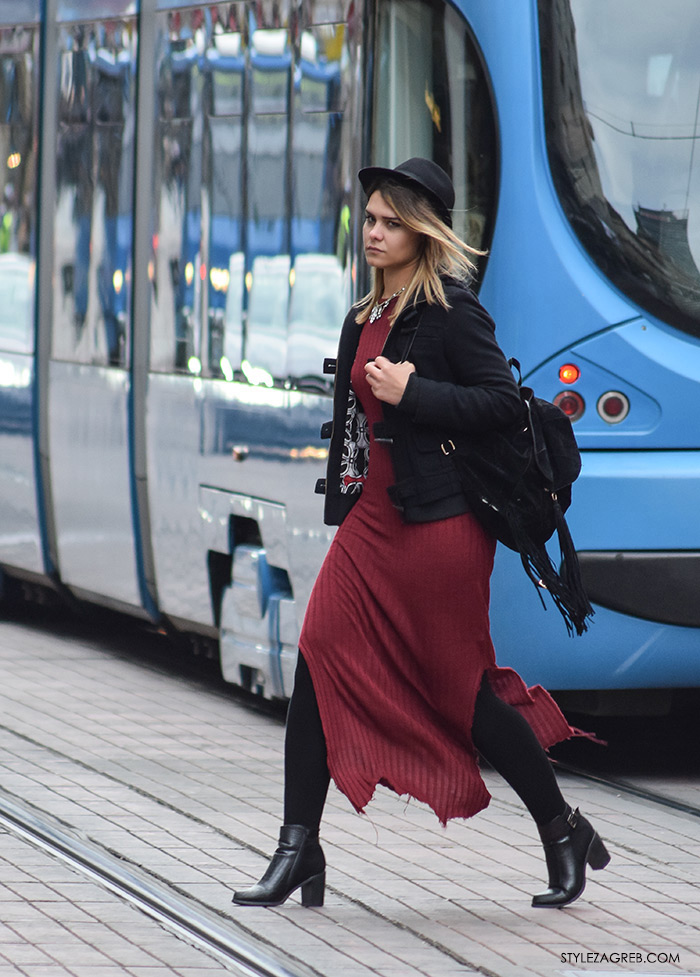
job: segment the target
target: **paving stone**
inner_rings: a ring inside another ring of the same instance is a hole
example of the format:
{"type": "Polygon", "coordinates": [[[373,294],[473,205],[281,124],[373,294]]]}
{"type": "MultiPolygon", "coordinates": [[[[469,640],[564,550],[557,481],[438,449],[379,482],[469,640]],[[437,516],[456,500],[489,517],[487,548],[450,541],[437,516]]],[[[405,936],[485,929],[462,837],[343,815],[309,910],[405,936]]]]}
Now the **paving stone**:
{"type": "MultiPolygon", "coordinates": [[[[700,973],[700,888],[696,885],[700,838],[699,819],[560,774],[566,797],[594,820],[614,856],[608,871],[592,873],[581,901],[561,912],[531,909],[530,896],[543,888],[547,873],[534,826],[511,791],[490,770],[483,773],[493,799],[488,810],[469,822],[441,827],[427,808],[379,788],[365,816],[357,816],[335,788],[330,791],[323,829],[329,888],[324,909],[303,910],[296,895],[282,908],[262,910],[231,906],[231,890],[260,876],[276,844],[283,791],[282,721],[257,712],[226,691],[120,653],[114,642],[48,634],[40,629],[0,621],[0,710],[0,785],[185,893],[327,977],[454,977],[479,971],[501,977],[558,977],[575,969],[561,954],[616,952],[680,953],[680,963],[654,966],[659,973],[700,973]]],[[[179,940],[111,894],[0,829],[0,961],[0,977],[13,972],[8,945],[53,957],[30,977],[108,977],[118,973],[142,977],[209,977],[224,970],[221,962],[179,940]]],[[[698,799],[698,784],[682,784],[684,796],[698,799]]]]}

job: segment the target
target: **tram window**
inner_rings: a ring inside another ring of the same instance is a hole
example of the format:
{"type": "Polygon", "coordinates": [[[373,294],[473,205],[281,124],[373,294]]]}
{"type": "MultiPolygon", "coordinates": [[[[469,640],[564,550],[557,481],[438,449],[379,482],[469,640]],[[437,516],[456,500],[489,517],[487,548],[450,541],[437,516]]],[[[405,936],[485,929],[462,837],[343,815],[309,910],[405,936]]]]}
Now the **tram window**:
{"type": "Polygon", "coordinates": [[[288,108],[290,78],[292,59],[288,44],[288,35],[286,30],[255,30],[251,39],[251,64],[252,68],[251,107],[253,115],[274,114],[286,113],[288,108]]]}
{"type": "Polygon", "coordinates": [[[347,161],[343,152],[343,138],[348,124],[340,112],[349,95],[351,58],[348,50],[345,23],[318,27],[302,32],[295,93],[293,135],[292,252],[295,256],[289,314],[286,373],[296,384],[323,387],[322,365],[324,358],[334,354],[340,325],[350,301],[350,277],[349,203],[345,182],[347,161]]]}
{"type": "Polygon", "coordinates": [[[200,55],[209,21],[202,8],[164,12],[158,15],[158,55],[155,66],[158,114],[156,129],[154,179],[154,250],[152,262],[151,367],[157,371],[199,372],[201,352],[202,282],[207,276],[206,258],[202,251],[202,127],[197,122],[202,113],[203,83],[200,55]]]}
{"type": "Polygon", "coordinates": [[[303,112],[338,112],[343,110],[343,101],[347,93],[347,86],[342,85],[343,57],[345,30],[345,24],[322,25],[301,34],[298,88],[299,106],[303,112]]]}
{"type": "Polygon", "coordinates": [[[249,2],[249,9],[250,15],[258,29],[287,29],[290,25],[290,16],[292,4],[295,8],[298,0],[255,0],[254,4],[249,2]]]}
{"type": "Polygon", "coordinates": [[[205,54],[205,68],[210,84],[209,111],[212,116],[243,116],[244,108],[247,44],[247,28],[246,7],[244,3],[227,3],[210,8],[211,28],[205,54]]]}
{"type": "Polygon", "coordinates": [[[0,158],[0,308],[0,351],[30,353],[34,347],[34,334],[33,330],[36,214],[35,193],[36,165],[36,100],[38,65],[38,27],[18,26],[0,28],[0,144],[2,151],[0,158]]]}
{"type": "Polygon", "coordinates": [[[284,376],[285,369],[290,276],[290,257],[282,254],[273,256],[258,256],[254,259],[250,279],[251,283],[248,310],[248,326],[243,369],[248,378],[258,377],[257,382],[271,383],[284,376]]]}
{"type": "Polygon", "coordinates": [[[56,186],[57,192],[54,219],[55,294],[53,328],[53,357],[83,363],[125,366],[128,351],[132,240],[134,93],[136,38],[134,20],[110,20],[103,23],[73,24],[60,28],[59,89],[56,186]]]}
{"type": "Polygon", "coordinates": [[[431,157],[452,176],[457,194],[453,216],[455,230],[477,249],[488,249],[495,211],[497,155],[495,115],[484,66],[466,23],[454,9],[439,0],[389,0],[380,5],[376,51],[376,71],[372,158],[379,165],[394,166],[413,156],[431,157]]]}
{"type": "Polygon", "coordinates": [[[210,148],[209,199],[211,209],[209,247],[208,304],[208,366],[215,375],[231,375],[240,369],[243,358],[244,263],[243,244],[243,182],[242,129],[236,118],[210,118],[208,128],[208,135],[210,148]]]}
{"type": "Polygon", "coordinates": [[[155,66],[159,113],[155,141],[151,335],[151,368],[157,371],[194,372],[227,380],[328,389],[328,378],[322,375],[322,359],[333,354],[350,291],[351,245],[349,206],[350,154],[356,152],[345,112],[353,85],[353,58],[346,24],[328,21],[351,10],[351,3],[238,2],[159,11],[158,55],[155,66]],[[321,24],[309,21],[318,14],[321,24]]]}
{"type": "Polygon", "coordinates": [[[259,254],[276,255],[288,251],[286,214],[287,182],[287,163],[286,159],[288,128],[288,119],[286,115],[265,115],[249,120],[248,133],[248,217],[247,228],[248,248],[252,261],[259,254]]]}
{"type": "Polygon", "coordinates": [[[644,3],[641,17],[639,0],[573,0],[565,5],[554,0],[538,0],[546,135],[551,170],[562,206],[576,233],[596,263],[617,287],[652,314],[696,336],[700,335],[700,170],[698,100],[700,85],[700,55],[696,41],[700,27],[700,7],[695,0],[668,0],[663,4],[644,3]]]}
{"type": "Polygon", "coordinates": [[[245,3],[227,3],[211,8],[211,27],[205,54],[205,70],[209,87],[204,99],[204,155],[208,162],[205,178],[210,213],[209,222],[207,297],[207,347],[206,364],[213,375],[231,379],[240,373],[243,356],[243,329],[245,265],[243,216],[244,174],[243,146],[249,50],[247,35],[247,9],[245,3]]]}
{"type": "Polygon", "coordinates": [[[301,17],[301,28],[307,28],[313,25],[324,25],[328,24],[339,25],[344,25],[352,14],[353,0],[302,0],[301,17]]]}

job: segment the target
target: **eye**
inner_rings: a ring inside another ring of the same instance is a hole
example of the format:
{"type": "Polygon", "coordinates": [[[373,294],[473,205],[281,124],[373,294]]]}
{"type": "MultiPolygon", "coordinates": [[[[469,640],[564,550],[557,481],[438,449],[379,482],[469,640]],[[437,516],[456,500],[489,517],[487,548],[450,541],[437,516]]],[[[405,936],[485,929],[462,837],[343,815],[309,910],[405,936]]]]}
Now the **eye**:
{"type": "Polygon", "coordinates": [[[365,223],[370,224],[374,223],[374,217],[368,213],[366,213],[365,216],[365,223]]]}

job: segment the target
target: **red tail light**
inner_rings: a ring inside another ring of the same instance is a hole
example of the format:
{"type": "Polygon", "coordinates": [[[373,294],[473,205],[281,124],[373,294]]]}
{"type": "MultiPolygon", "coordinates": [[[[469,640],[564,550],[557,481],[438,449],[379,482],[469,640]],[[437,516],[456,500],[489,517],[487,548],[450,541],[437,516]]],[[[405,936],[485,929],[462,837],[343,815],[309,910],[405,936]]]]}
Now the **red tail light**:
{"type": "Polygon", "coordinates": [[[580,418],[583,414],[585,410],[585,403],[581,395],[573,391],[564,391],[555,396],[553,403],[557,406],[569,417],[572,422],[580,418]]]}

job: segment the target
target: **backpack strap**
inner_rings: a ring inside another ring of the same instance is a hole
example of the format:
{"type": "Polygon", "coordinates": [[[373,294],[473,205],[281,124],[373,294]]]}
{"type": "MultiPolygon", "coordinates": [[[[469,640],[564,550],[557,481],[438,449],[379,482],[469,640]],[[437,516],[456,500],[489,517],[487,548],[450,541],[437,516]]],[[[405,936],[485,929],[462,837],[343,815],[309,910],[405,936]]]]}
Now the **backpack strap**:
{"type": "Polygon", "coordinates": [[[518,359],[514,357],[510,357],[507,362],[510,369],[513,370],[513,369],[517,370],[517,378],[518,388],[522,387],[522,378],[521,365],[518,359]]]}
{"type": "Polygon", "coordinates": [[[546,483],[551,486],[554,476],[547,446],[541,424],[537,415],[534,390],[527,386],[523,386],[523,381],[520,362],[516,357],[510,357],[507,362],[509,367],[517,372],[517,382],[522,403],[525,408],[528,426],[532,440],[535,462],[546,483]]]}

